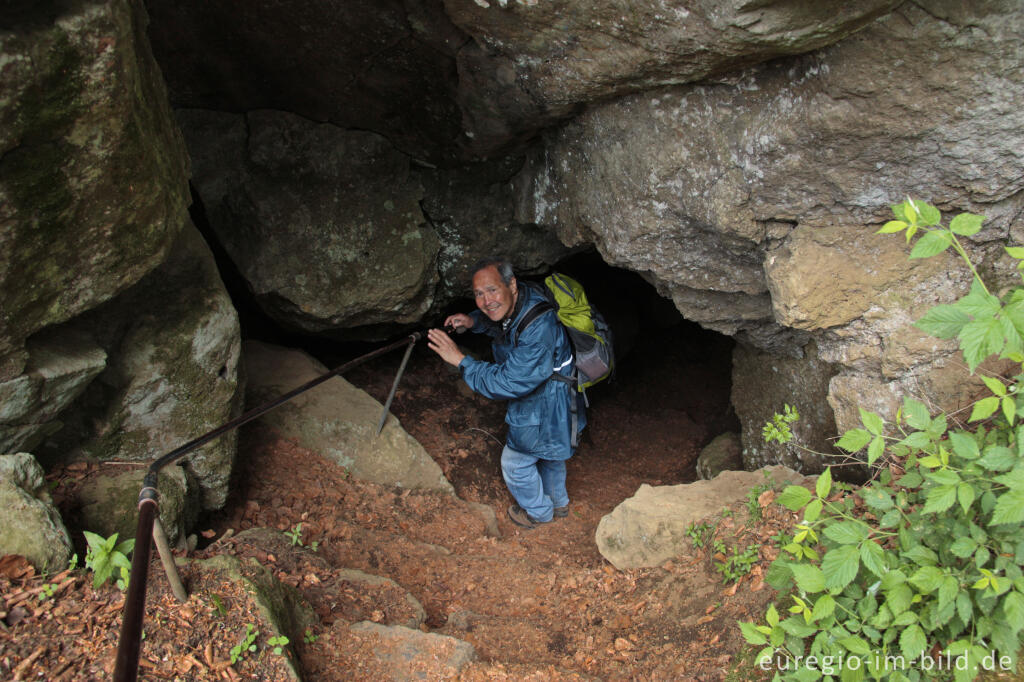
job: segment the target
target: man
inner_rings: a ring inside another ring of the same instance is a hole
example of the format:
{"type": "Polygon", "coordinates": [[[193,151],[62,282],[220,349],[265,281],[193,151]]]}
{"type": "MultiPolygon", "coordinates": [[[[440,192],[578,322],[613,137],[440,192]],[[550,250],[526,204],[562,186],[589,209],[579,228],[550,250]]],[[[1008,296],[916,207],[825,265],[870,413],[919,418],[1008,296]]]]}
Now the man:
{"type": "Polygon", "coordinates": [[[509,401],[506,416],[509,432],[501,458],[503,477],[516,503],[508,509],[509,518],[520,527],[531,528],[568,514],[569,498],[566,489],[566,460],[572,456],[572,410],[575,401],[577,412],[576,427],[581,431],[585,423],[582,402],[569,378],[573,369],[572,349],[567,335],[551,307],[520,329],[522,321],[534,306],[547,303],[543,294],[530,286],[519,286],[509,262],[489,258],[473,267],[472,285],[478,311],[448,316],[444,325],[459,330],[463,328],[491,336],[494,362],[479,361],[463,354],[449,335],[439,329],[428,330],[428,346],[446,362],[460,369],[463,379],[472,390],[488,398],[509,401]]]}

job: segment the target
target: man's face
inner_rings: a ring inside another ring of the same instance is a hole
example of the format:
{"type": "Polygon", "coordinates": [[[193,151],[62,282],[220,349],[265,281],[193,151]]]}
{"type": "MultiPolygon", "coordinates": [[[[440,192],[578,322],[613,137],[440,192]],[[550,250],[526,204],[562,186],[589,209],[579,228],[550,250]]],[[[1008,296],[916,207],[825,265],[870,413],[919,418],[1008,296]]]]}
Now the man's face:
{"type": "Polygon", "coordinates": [[[477,307],[492,321],[499,322],[511,313],[516,299],[517,284],[514,277],[508,286],[502,282],[499,272],[495,266],[489,266],[480,270],[473,277],[472,284],[477,307]]]}

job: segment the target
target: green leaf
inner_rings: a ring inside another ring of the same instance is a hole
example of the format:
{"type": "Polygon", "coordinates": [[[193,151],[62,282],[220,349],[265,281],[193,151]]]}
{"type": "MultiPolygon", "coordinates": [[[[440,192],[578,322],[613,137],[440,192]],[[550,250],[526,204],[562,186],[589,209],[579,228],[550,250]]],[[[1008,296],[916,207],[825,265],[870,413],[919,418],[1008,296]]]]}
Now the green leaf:
{"type": "Polygon", "coordinates": [[[780,504],[793,511],[798,511],[811,500],[812,494],[804,487],[791,485],[786,487],[776,500],[780,504]]]}
{"type": "Polygon", "coordinates": [[[832,481],[831,468],[826,468],[819,476],[816,482],[816,493],[819,498],[823,499],[827,498],[831,490],[832,481]]]}
{"type": "Polygon", "coordinates": [[[997,396],[1001,397],[1007,394],[1006,386],[997,378],[985,376],[981,376],[982,380],[989,389],[991,391],[997,396]]]}
{"type": "Polygon", "coordinates": [[[767,644],[767,637],[762,633],[757,630],[754,623],[746,622],[740,622],[739,625],[744,638],[749,644],[756,645],[762,645],[767,644]]]}
{"type": "Polygon", "coordinates": [[[998,298],[989,293],[981,282],[976,279],[972,282],[969,294],[963,297],[954,304],[956,308],[973,317],[980,319],[991,319],[1001,311],[1001,304],[998,298]]]}
{"type": "Polygon", "coordinates": [[[844,522],[834,523],[826,527],[823,532],[830,539],[841,545],[851,545],[858,544],[869,535],[870,530],[864,523],[856,521],[842,521],[844,522]]]}
{"type": "Polygon", "coordinates": [[[931,335],[939,338],[948,339],[954,338],[966,324],[971,321],[971,317],[963,311],[949,304],[942,304],[933,307],[923,316],[915,322],[914,326],[931,335]]]}
{"type": "Polygon", "coordinates": [[[941,220],[941,215],[938,209],[934,206],[928,203],[918,200],[915,205],[921,218],[921,222],[927,226],[934,226],[939,224],[941,220]]]}
{"type": "Polygon", "coordinates": [[[927,643],[927,639],[923,630],[919,625],[915,624],[906,628],[900,636],[900,646],[902,653],[906,660],[914,660],[923,652],[927,643]]]}
{"type": "Polygon", "coordinates": [[[1016,410],[1016,404],[1012,396],[1007,396],[1002,399],[1001,403],[1004,415],[1008,423],[1012,426],[1015,422],[1016,410]]]}
{"type": "Polygon", "coordinates": [[[892,234],[901,232],[907,227],[907,223],[900,220],[892,220],[885,223],[875,234],[892,234]]]}
{"type": "Polygon", "coordinates": [[[928,428],[930,421],[930,414],[928,408],[921,402],[905,396],[903,403],[903,414],[908,425],[915,429],[923,430],[928,428]]]}
{"type": "Polygon", "coordinates": [[[897,219],[907,223],[915,222],[916,218],[916,211],[906,202],[890,206],[891,209],[894,215],[897,219]]]}
{"type": "Polygon", "coordinates": [[[950,546],[950,551],[959,558],[966,559],[972,556],[978,545],[976,541],[968,536],[960,536],[950,546]]]}
{"type": "Polygon", "coordinates": [[[933,566],[925,566],[918,569],[908,580],[920,592],[926,594],[933,592],[940,587],[945,576],[940,568],[933,566]]]}
{"type": "Polygon", "coordinates": [[[858,408],[860,413],[861,420],[866,429],[873,435],[878,435],[882,433],[884,426],[884,422],[880,416],[873,412],[858,408]]]}
{"type": "Polygon", "coordinates": [[[875,510],[880,511],[886,511],[894,508],[894,503],[886,488],[874,487],[870,488],[861,488],[860,495],[866,505],[875,510]]]}
{"type": "Polygon", "coordinates": [[[1024,259],[1024,247],[1004,247],[1008,255],[1015,259],[1019,260],[1024,259]]]}
{"type": "Polygon", "coordinates": [[[1024,466],[1018,466],[1008,473],[996,477],[995,481],[1013,490],[1024,491],[1024,466]]]}
{"type": "Polygon", "coordinates": [[[957,485],[957,499],[961,506],[961,508],[965,514],[968,512],[975,499],[976,492],[973,486],[966,482],[964,482],[957,485]]]}
{"type": "Polygon", "coordinates": [[[1024,519],[1024,491],[1018,490],[1012,490],[1000,496],[993,511],[992,518],[988,525],[1014,524],[1021,523],[1024,519]]]}
{"type": "Polygon", "coordinates": [[[826,552],[821,564],[821,569],[824,575],[825,583],[824,587],[829,590],[846,587],[854,578],[858,572],[860,560],[858,548],[852,545],[845,545],[826,552]]]}
{"type": "Polygon", "coordinates": [[[1024,595],[1015,590],[1006,594],[1003,598],[1003,607],[1007,622],[1015,634],[1024,628],[1024,595]]]}
{"type": "Polygon", "coordinates": [[[883,437],[879,435],[872,440],[868,448],[867,455],[867,461],[869,465],[873,464],[884,452],[885,444],[883,437]]]}
{"type": "Polygon", "coordinates": [[[965,236],[971,236],[977,233],[981,228],[984,220],[984,216],[967,213],[961,213],[953,218],[950,223],[949,228],[954,234],[965,236]]]}
{"type": "Polygon", "coordinates": [[[986,448],[985,453],[978,462],[989,471],[1007,471],[1013,468],[1016,464],[1018,460],[1017,456],[1009,448],[1001,446],[993,446],[986,448]]]}
{"type": "Polygon", "coordinates": [[[859,451],[861,449],[871,441],[872,437],[868,431],[859,428],[855,428],[845,432],[841,438],[837,441],[836,446],[841,448],[851,453],[859,451]]]}
{"type": "Polygon", "coordinates": [[[926,233],[916,242],[909,256],[910,259],[918,259],[931,257],[941,253],[949,247],[952,243],[950,235],[944,231],[934,230],[926,233]]]}
{"type": "Polygon", "coordinates": [[[838,643],[850,652],[859,655],[870,655],[871,651],[870,645],[860,637],[852,636],[850,637],[846,637],[838,640],[838,643]]]}
{"type": "Polygon", "coordinates": [[[953,451],[959,456],[970,460],[977,459],[980,455],[980,451],[977,442],[971,434],[959,431],[954,431],[949,434],[949,439],[953,447],[953,451]]]}
{"type": "Polygon", "coordinates": [[[944,485],[933,488],[927,492],[926,503],[923,509],[923,513],[937,513],[942,512],[950,508],[957,501],[957,488],[953,485],[944,485]]]}
{"type": "Polygon", "coordinates": [[[960,331],[958,336],[962,353],[969,369],[972,373],[981,362],[991,354],[989,339],[989,335],[994,332],[1001,338],[1001,330],[997,320],[990,318],[986,319],[976,319],[966,324],[960,331]]]}
{"type": "Polygon", "coordinates": [[[885,604],[894,616],[906,611],[911,605],[913,597],[913,591],[905,584],[899,584],[887,592],[885,604]]]}
{"type": "Polygon", "coordinates": [[[808,523],[812,523],[818,519],[821,513],[823,507],[823,503],[821,499],[815,498],[807,506],[804,512],[804,520],[808,523]]]}
{"type": "Polygon", "coordinates": [[[998,397],[994,396],[990,396],[976,402],[973,407],[972,412],[969,418],[970,422],[986,419],[996,412],[1000,405],[1000,401],[998,397]]]}
{"type": "Polygon", "coordinates": [[[886,571],[884,550],[875,541],[867,540],[860,547],[860,559],[867,569],[877,576],[882,577],[886,571]]]}
{"type": "Polygon", "coordinates": [[[816,621],[829,616],[834,612],[836,604],[835,600],[831,595],[826,593],[819,597],[813,608],[812,619],[816,621]]]}
{"type": "Polygon", "coordinates": [[[790,567],[797,585],[799,589],[807,593],[815,593],[823,591],[825,587],[825,578],[823,570],[814,565],[813,564],[792,564],[790,567]]]}

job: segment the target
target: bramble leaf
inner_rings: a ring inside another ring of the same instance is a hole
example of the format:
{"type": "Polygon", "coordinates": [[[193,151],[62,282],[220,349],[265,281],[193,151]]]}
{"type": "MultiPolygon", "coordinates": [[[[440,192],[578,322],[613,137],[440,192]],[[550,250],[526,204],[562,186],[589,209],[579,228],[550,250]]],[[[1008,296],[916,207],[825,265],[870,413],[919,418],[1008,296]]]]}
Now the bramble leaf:
{"type": "Polygon", "coordinates": [[[942,304],[933,307],[914,323],[916,327],[933,336],[944,339],[950,339],[956,337],[965,324],[971,321],[971,317],[965,312],[952,305],[942,304]]]}
{"type": "Polygon", "coordinates": [[[798,511],[811,500],[812,494],[805,487],[792,485],[786,487],[776,500],[780,504],[793,511],[798,511]]]}
{"type": "Polygon", "coordinates": [[[858,572],[860,560],[858,548],[853,545],[846,545],[827,551],[820,565],[825,579],[825,588],[829,590],[846,587],[854,578],[858,572]]]}
{"type": "Polygon", "coordinates": [[[996,412],[1000,405],[999,397],[991,396],[978,401],[974,405],[971,414],[969,418],[969,422],[977,421],[986,419],[996,412]]]}
{"type": "Polygon", "coordinates": [[[955,234],[963,236],[971,236],[980,231],[984,220],[984,216],[967,213],[963,213],[954,217],[951,221],[949,226],[950,230],[955,234]]]}
{"type": "Polygon", "coordinates": [[[902,232],[908,226],[907,223],[900,220],[892,220],[885,223],[875,234],[890,234],[902,232]]]}
{"type": "Polygon", "coordinates": [[[952,240],[949,234],[940,230],[934,230],[926,233],[916,242],[909,256],[910,259],[918,259],[932,257],[944,251],[952,244],[952,240]]]}
{"type": "Polygon", "coordinates": [[[870,442],[872,437],[868,431],[858,428],[847,430],[835,445],[851,453],[858,451],[870,442]]]}

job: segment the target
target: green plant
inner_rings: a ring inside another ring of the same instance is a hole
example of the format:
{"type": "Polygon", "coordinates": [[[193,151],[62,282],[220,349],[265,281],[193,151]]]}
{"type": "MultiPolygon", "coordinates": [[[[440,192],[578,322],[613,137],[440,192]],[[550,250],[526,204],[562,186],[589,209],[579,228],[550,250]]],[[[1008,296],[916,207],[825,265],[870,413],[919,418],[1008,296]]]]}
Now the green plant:
{"type": "Polygon", "coordinates": [[[749,490],[746,496],[746,505],[749,520],[754,522],[759,521],[763,518],[763,511],[759,501],[760,496],[765,492],[774,489],[774,483],[766,471],[764,474],[765,481],[749,490]]]}
{"type": "Polygon", "coordinates": [[[768,443],[775,441],[781,444],[788,443],[792,438],[791,424],[799,419],[799,414],[795,407],[788,404],[784,404],[783,414],[775,413],[771,421],[765,423],[762,433],[764,441],[768,443]]]}
{"type": "Polygon", "coordinates": [[[306,644],[311,644],[317,642],[318,636],[314,634],[310,628],[306,628],[304,633],[303,640],[306,644]]]}
{"type": "MultiPolygon", "coordinates": [[[[981,377],[993,394],[975,403],[969,420],[975,429],[951,428],[946,415],[933,416],[922,402],[907,397],[891,422],[872,412],[860,410],[862,427],[846,431],[836,445],[852,454],[863,450],[876,475],[855,493],[832,483],[831,468],[818,477],[814,491],[789,485],[776,500],[790,510],[804,512],[795,535],[766,573],[766,581],[778,590],[794,589],[781,610],[773,603],[766,612],[764,624],[739,623],[746,641],[762,648],[757,656],[763,669],[772,659],[782,680],[842,679],[915,680],[942,675],[966,682],[986,669],[1015,670],[1024,626],[1024,427],[1018,422],[1024,411],[1016,398],[1022,374],[1007,379],[981,377]]],[[[966,262],[974,279],[969,293],[952,304],[935,306],[914,324],[940,338],[957,339],[971,372],[990,354],[1024,363],[1024,288],[1016,287],[1000,299],[988,291],[958,238],[978,233],[983,218],[969,214],[958,215],[944,228],[937,208],[910,200],[892,208],[896,217],[878,231],[887,235],[905,231],[908,242],[921,231],[909,257],[926,258],[952,248],[966,262]]],[[[1024,261],[1024,248],[1006,248],[1010,257],[1024,261]]]]}
{"type": "Polygon", "coordinates": [[[247,624],[247,629],[245,634],[240,642],[230,650],[230,660],[232,664],[236,663],[248,653],[255,652],[257,648],[255,643],[259,633],[252,624],[247,624]]]}
{"type": "Polygon", "coordinates": [[[277,655],[281,655],[283,651],[283,647],[289,643],[289,639],[284,635],[270,638],[267,642],[268,646],[273,647],[273,653],[277,655]]]}
{"type": "Polygon", "coordinates": [[[292,546],[298,545],[299,546],[304,546],[301,539],[302,535],[302,523],[300,522],[289,531],[285,531],[285,535],[290,538],[292,546]]]}
{"type": "Polygon", "coordinates": [[[686,534],[690,539],[695,548],[702,549],[710,539],[715,527],[708,523],[700,523],[702,524],[691,523],[686,530],[686,534]]]}
{"type": "Polygon", "coordinates": [[[755,544],[750,544],[741,553],[738,546],[732,547],[732,553],[726,556],[725,561],[715,561],[715,567],[723,576],[723,582],[727,583],[734,582],[750,572],[753,566],[759,559],[759,546],[755,544]]]}
{"type": "Polygon", "coordinates": [[[133,551],[135,540],[129,539],[117,544],[118,532],[105,539],[98,535],[89,531],[82,531],[89,547],[85,557],[85,567],[94,572],[93,588],[97,589],[114,575],[115,569],[119,570],[119,577],[114,580],[118,589],[123,590],[127,588],[131,566],[127,555],[133,551]]]}
{"type": "Polygon", "coordinates": [[[41,590],[42,590],[38,596],[39,601],[44,601],[51,598],[55,595],[58,585],[51,583],[46,583],[41,586],[41,590]]]}

